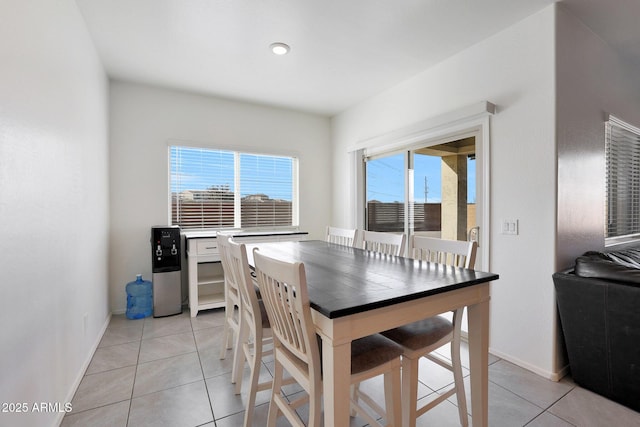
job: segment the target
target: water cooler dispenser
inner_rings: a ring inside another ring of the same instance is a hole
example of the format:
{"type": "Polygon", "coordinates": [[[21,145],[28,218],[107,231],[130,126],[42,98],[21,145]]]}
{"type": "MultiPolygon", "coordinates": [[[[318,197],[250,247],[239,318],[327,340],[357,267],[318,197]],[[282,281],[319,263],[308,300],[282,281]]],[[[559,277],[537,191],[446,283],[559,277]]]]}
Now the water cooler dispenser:
{"type": "Polygon", "coordinates": [[[180,229],[178,226],[154,226],[151,230],[152,270],[153,294],[153,317],[163,317],[182,313],[181,268],[180,229]]]}

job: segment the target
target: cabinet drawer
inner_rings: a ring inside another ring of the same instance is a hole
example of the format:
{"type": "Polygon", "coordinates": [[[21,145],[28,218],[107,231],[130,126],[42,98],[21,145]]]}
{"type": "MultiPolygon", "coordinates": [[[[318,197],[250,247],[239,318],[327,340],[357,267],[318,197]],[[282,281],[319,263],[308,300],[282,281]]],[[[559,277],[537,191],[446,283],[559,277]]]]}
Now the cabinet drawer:
{"type": "Polygon", "coordinates": [[[217,242],[214,238],[213,240],[207,239],[202,239],[197,241],[197,252],[198,256],[205,255],[215,255],[219,254],[217,242]]]}

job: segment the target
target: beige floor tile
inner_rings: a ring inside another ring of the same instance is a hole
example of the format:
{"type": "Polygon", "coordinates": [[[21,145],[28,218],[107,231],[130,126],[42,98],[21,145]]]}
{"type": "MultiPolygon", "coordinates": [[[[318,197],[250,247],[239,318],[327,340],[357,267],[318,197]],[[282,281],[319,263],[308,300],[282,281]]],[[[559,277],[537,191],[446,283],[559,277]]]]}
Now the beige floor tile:
{"type": "Polygon", "coordinates": [[[129,411],[130,401],[126,400],[121,402],[77,413],[73,412],[65,415],[61,427],[126,427],[129,411]]]}
{"type": "MultiPolygon", "coordinates": [[[[432,426],[445,427],[460,427],[460,421],[457,406],[446,400],[418,418],[416,422],[416,427],[428,427],[432,426]]],[[[468,425],[472,426],[470,415],[468,418],[468,425]]]]}
{"type": "Polygon", "coordinates": [[[605,399],[598,395],[583,388],[577,387],[570,392],[550,408],[549,412],[576,426],[585,427],[618,426],[640,426],[640,413],[634,411],[615,402],[605,399]]]}
{"type": "Polygon", "coordinates": [[[117,315],[112,315],[108,328],[109,329],[119,328],[124,327],[130,327],[128,328],[138,327],[142,329],[145,319],[127,319],[125,314],[119,314],[117,315]]]}
{"type": "Polygon", "coordinates": [[[98,347],[104,347],[139,341],[142,337],[143,328],[142,327],[142,322],[131,326],[127,326],[108,328],[105,332],[98,347]]]}
{"type": "Polygon", "coordinates": [[[205,378],[209,378],[225,374],[232,372],[233,356],[232,352],[228,352],[225,359],[219,359],[219,349],[216,347],[208,347],[199,350],[200,361],[205,378]]]}
{"type": "Polygon", "coordinates": [[[174,387],[202,380],[203,376],[197,352],[186,354],[144,363],[138,365],[133,392],[133,397],[136,397],[174,387]]]}
{"type": "MultiPolygon", "coordinates": [[[[493,427],[503,427],[523,426],[535,418],[545,410],[539,407],[508,390],[489,381],[489,406],[488,410],[489,420],[489,425],[493,427]]],[[[472,412],[471,401],[470,382],[470,378],[466,377],[464,382],[467,402],[467,409],[470,414],[472,412]]],[[[455,401],[455,395],[447,401],[455,401]]]]}
{"type": "Polygon", "coordinates": [[[196,351],[196,347],[193,332],[188,332],[163,336],[157,338],[147,339],[143,339],[141,345],[140,350],[139,363],[143,363],[155,360],[171,357],[196,351]]]}
{"type": "Polygon", "coordinates": [[[78,412],[130,399],[132,390],[136,367],[132,366],[84,376],[72,401],[73,412],[78,412]]]}
{"type": "Polygon", "coordinates": [[[140,341],[134,341],[134,342],[98,348],[96,351],[88,368],[86,374],[91,374],[129,366],[135,366],[138,362],[138,356],[140,345],[140,341]]]}
{"type": "Polygon", "coordinates": [[[223,308],[219,309],[205,310],[199,312],[196,317],[192,317],[191,320],[193,330],[196,331],[202,329],[223,326],[225,318],[225,312],[223,308]]]}
{"type": "Polygon", "coordinates": [[[490,381],[499,385],[504,388],[509,390],[530,402],[542,408],[547,408],[571,390],[572,386],[562,382],[556,382],[549,380],[517,366],[505,360],[502,360],[489,366],[489,377],[490,381]]]}
{"type": "Polygon", "coordinates": [[[157,318],[150,317],[145,319],[142,339],[148,339],[192,331],[191,322],[188,313],[184,312],[181,314],[167,317],[157,318]]]}
{"type": "MultiPolygon", "coordinates": [[[[300,418],[306,424],[309,418],[309,408],[308,404],[300,406],[296,411],[300,418]]],[[[362,427],[368,425],[366,421],[358,416],[350,418],[349,427],[362,427]]],[[[291,401],[303,396],[303,392],[287,397],[291,401]]],[[[284,417],[280,417],[277,421],[285,423],[283,425],[287,426],[291,425],[286,421],[285,421],[284,417]]],[[[325,425],[324,420],[324,414],[321,414],[321,421],[320,425],[325,425]]]]}
{"type": "MultiPolygon", "coordinates": [[[[234,386],[230,381],[232,376],[227,374],[207,379],[207,386],[214,415],[216,419],[225,417],[243,411],[246,405],[249,376],[248,368],[244,373],[242,393],[238,395],[235,394],[234,386]]],[[[266,390],[256,394],[256,406],[268,402],[270,398],[270,391],[266,390]]],[[[269,380],[271,376],[266,369],[262,369],[260,376],[260,382],[269,380]]]]}
{"type": "MultiPolygon", "coordinates": [[[[220,349],[223,344],[222,340],[223,334],[223,326],[209,328],[196,330],[193,332],[196,342],[196,344],[199,350],[205,349],[214,347],[218,353],[220,349]]],[[[226,351],[228,358],[234,352],[230,349],[226,351]]]]}
{"type": "MultiPolygon", "coordinates": [[[[244,412],[240,412],[229,416],[217,419],[216,424],[217,427],[237,427],[243,425],[244,419],[244,412]]],[[[268,403],[255,406],[253,426],[256,427],[262,427],[266,426],[269,407],[268,403]]],[[[289,427],[292,425],[282,416],[276,421],[276,427],[289,427]]]]}
{"type": "Polygon", "coordinates": [[[204,381],[200,381],[134,398],[131,402],[131,410],[129,418],[129,426],[136,427],[155,427],[159,426],[178,427],[191,427],[214,421],[213,418],[204,381]]]}
{"type": "MultiPolygon", "coordinates": [[[[421,382],[433,390],[439,390],[453,383],[454,381],[453,373],[445,368],[423,357],[419,362],[419,370],[418,377],[421,382]]],[[[469,369],[462,367],[463,376],[467,376],[469,373],[469,369]]]]}

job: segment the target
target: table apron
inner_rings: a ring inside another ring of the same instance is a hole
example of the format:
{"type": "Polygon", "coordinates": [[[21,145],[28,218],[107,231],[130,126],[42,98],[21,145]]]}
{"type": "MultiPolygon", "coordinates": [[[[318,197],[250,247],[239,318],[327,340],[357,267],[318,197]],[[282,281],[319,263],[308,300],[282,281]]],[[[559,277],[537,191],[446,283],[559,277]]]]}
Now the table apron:
{"type": "Polygon", "coordinates": [[[454,310],[461,307],[466,307],[490,301],[490,282],[480,284],[417,299],[338,318],[331,319],[312,309],[312,317],[318,333],[323,339],[328,339],[335,346],[343,344],[359,338],[407,324],[439,314],[454,310]]]}

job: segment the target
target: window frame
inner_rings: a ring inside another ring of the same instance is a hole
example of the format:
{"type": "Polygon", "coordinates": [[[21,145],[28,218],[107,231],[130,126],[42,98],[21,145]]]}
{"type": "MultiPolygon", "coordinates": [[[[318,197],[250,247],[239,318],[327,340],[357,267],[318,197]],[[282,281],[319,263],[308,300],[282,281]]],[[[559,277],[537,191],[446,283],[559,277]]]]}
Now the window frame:
{"type": "Polygon", "coordinates": [[[173,194],[172,190],[173,178],[172,149],[177,148],[200,150],[209,150],[215,152],[224,152],[233,154],[234,182],[233,201],[234,205],[233,226],[191,227],[181,227],[182,229],[192,231],[223,230],[236,230],[243,229],[256,231],[265,230],[298,230],[299,226],[299,166],[300,160],[298,155],[289,153],[278,153],[232,147],[203,145],[174,140],[168,142],[167,149],[168,209],[168,224],[175,225],[173,219],[173,194]],[[240,166],[240,159],[242,155],[282,158],[291,159],[291,176],[292,180],[291,197],[291,225],[274,225],[242,226],[242,198],[240,186],[241,175],[238,171],[240,166]]]}
{"type": "MultiPolygon", "coordinates": [[[[611,138],[612,132],[612,127],[617,127],[618,131],[627,132],[633,134],[633,138],[626,139],[618,142],[631,142],[631,139],[635,139],[638,143],[637,150],[632,159],[634,165],[640,168],[640,129],[610,114],[605,124],[605,202],[604,206],[605,212],[605,222],[604,227],[605,247],[613,246],[633,242],[640,241],[640,222],[636,227],[635,232],[613,236],[609,236],[609,230],[611,219],[612,205],[610,202],[611,197],[610,192],[612,178],[610,175],[610,147],[613,142],[611,138]]],[[[622,218],[634,217],[633,212],[640,217],[640,204],[636,203],[634,208],[632,202],[627,201],[627,204],[631,206],[632,214],[626,215],[618,214],[617,223],[622,218]]],[[[638,179],[632,190],[632,194],[626,194],[628,200],[633,197],[640,198],[640,179],[638,179]]],[[[619,200],[621,193],[626,193],[625,189],[620,190],[618,187],[616,191],[617,200],[619,200]]],[[[616,165],[616,170],[622,169],[616,165]]]]}

